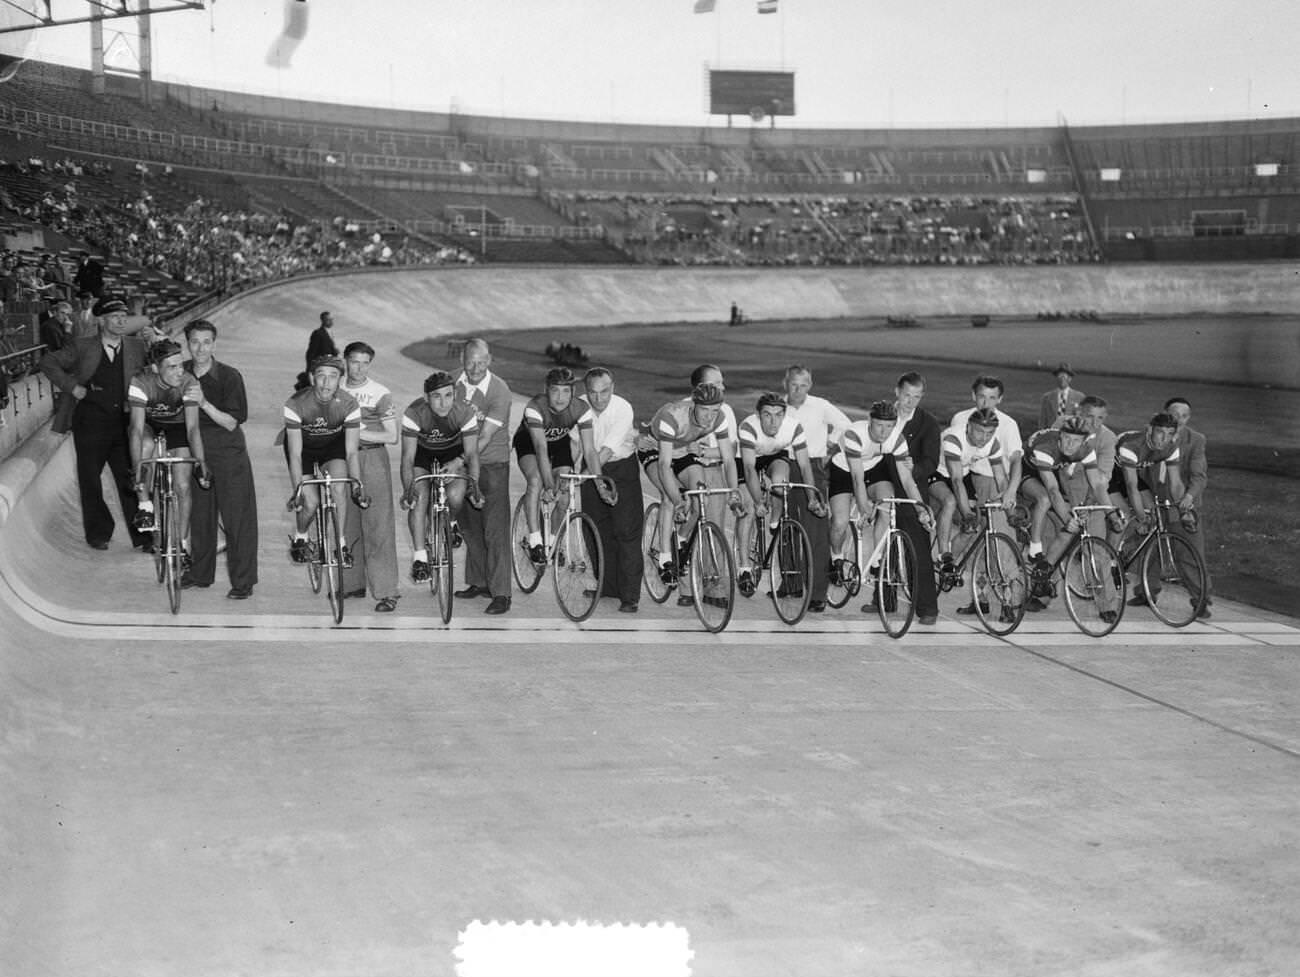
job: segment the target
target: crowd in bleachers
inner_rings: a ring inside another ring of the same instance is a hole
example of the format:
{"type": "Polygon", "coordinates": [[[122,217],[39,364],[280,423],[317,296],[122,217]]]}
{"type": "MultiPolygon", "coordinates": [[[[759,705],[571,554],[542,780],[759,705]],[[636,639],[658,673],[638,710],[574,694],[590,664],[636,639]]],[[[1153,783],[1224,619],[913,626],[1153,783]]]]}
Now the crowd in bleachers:
{"type": "Polygon", "coordinates": [[[599,221],[634,256],[647,263],[692,265],[1057,264],[1101,260],[1089,237],[1076,200],[1068,197],[911,197],[907,198],[775,197],[660,196],[601,192],[551,195],[556,206],[577,223],[599,221]]]}

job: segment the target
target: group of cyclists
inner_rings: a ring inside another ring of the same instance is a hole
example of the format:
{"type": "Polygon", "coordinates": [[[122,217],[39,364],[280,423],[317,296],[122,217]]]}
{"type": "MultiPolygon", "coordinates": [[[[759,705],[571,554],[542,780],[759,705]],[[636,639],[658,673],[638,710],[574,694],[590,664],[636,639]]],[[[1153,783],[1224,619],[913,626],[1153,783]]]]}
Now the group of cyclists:
{"type": "MultiPolygon", "coordinates": [[[[1099,396],[1065,399],[1051,424],[1022,438],[1018,423],[999,407],[1005,391],[1000,378],[981,374],[971,385],[973,407],[957,413],[945,427],[920,406],[927,387],[920,373],[903,373],[890,397],[875,400],[859,421],[826,400],[811,396],[812,372],[799,364],[786,369],[780,389],[761,393],[740,420],[727,398],[722,369],[707,363],[694,371],[681,396],[663,404],[638,426],[634,446],[645,477],[662,499],[650,571],[667,584],[682,576],[669,538],[674,524],[688,516],[687,491],[700,485],[727,490],[711,504],[714,521],[725,525],[724,506],[735,512],[734,539],[745,540],[770,517],[772,493],[791,482],[804,487],[788,492],[790,508],[806,526],[813,550],[811,612],[824,612],[826,588],[842,580],[859,554],[850,551],[850,523],[857,518],[882,531],[873,516],[882,499],[902,498],[916,502],[913,532],[921,575],[943,581],[963,540],[979,530],[983,502],[999,502],[998,518],[1027,536],[1025,552],[1034,582],[1026,610],[1043,610],[1051,593],[1042,583],[1078,525],[1071,507],[1087,502],[1111,507],[1103,532],[1117,543],[1129,520],[1145,525],[1157,498],[1176,505],[1184,533],[1197,531],[1195,500],[1185,484],[1178,440],[1191,408],[1179,397],[1165,403],[1142,429],[1116,434],[1106,427],[1107,403],[1099,396]]],[[[430,491],[419,476],[441,471],[464,473],[468,479],[450,484],[446,498],[454,515],[483,501],[478,485],[480,416],[450,372],[434,371],[401,416],[401,506],[406,509],[413,554],[411,579],[429,579],[424,540],[430,491]]],[[[560,475],[577,469],[600,475],[601,457],[592,440],[592,405],[575,390],[583,381],[566,366],[548,371],[540,393],[528,400],[511,443],[525,482],[529,558],[545,561],[538,516],[542,507],[563,505],[560,475]]],[[[287,467],[294,486],[317,468],[334,476],[337,508],[369,503],[358,460],[361,408],[340,386],[346,370],[339,356],[325,355],[310,363],[310,384],[287,400],[283,413],[287,467]]],[[[136,466],[150,457],[153,429],[166,433],[168,450],[203,457],[196,416],[198,383],[183,370],[181,346],[167,338],[151,346],[148,368],[130,381],[130,455],[136,466]]],[[[299,563],[313,559],[310,529],[319,503],[315,492],[295,493],[296,524],[289,557],[299,563]]],[[[759,586],[749,546],[737,546],[738,590],[751,597],[759,586]]],[[[922,581],[917,604],[920,624],[934,624],[938,610],[922,581]]],[[[146,529],[152,514],[142,488],[137,528],[146,529]]],[[[179,497],[184,525],[188,487],[179,497]]],[[[601,482],[601,504],[614,504],[601,482]]]]}

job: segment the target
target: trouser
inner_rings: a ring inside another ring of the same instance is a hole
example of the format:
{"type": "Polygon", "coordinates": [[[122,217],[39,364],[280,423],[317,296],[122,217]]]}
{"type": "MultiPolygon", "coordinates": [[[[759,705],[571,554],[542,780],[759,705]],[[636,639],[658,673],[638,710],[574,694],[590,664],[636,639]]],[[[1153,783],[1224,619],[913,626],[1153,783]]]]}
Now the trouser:
{"type": "Polygon", "coordinates": [[[917,615],[938,614],[937,591],[931,549],[932,542],[930,535],[922,525],[915,513],[913,506],[901,505],[898,509],[896,520],[898,526],[911,540],[915,554],[917,569],[917,584],[914,603],[917,615]]]}
{"type": "Polygon", "coordinates": [[[618,501],[615,506],[607,506],[600,498],[592,481],[582,481],[582,508],[595,522],[605,558],[603,573],[602,596],[615,597],[624,602],[638,603],[642,584],[643,561],[641,543],[644,509],[640,469],[636,456],[606,463],[602,468],[603,473],[612,479],[617,489],[618,501]]]}
{"type": "Polygon", "coordinates": [[[484,499],[484,507],[479,511],[468,505],[463,507],[458,517],[466,547],[465,582],[469,585],[486,588],[492,596],[510,597],[512,593],[511,568],[511,509],[509,491],[509,462],[481,463],[478,484],[484,499]]]}
{"type": "MultiPolygon", "coordinates": [[[[806,531],[811,545],[813,579],[810,600],[825,601],[829,584],[830,540],[829,519],[815,517],[808,508],[808,497],[805,490],[790,492],[789,514],[798,520],[806,531]]],[[[822,494],[823,503],[828,500],[826,458],[812,459],[813,481],[822,494]]],[[[791,480],[802,480],[796,468],[792,466],[791,480]]]]}
{"type": "Polygon", "coordinates": [[[205,439],[205,459],[212,483],[209,491],[193,486],[190,530],[192,563],[191,576],[200,585],[211,585],[215,579],[217,550],[222,527],[226,537],[226,569],[232,588],[251,589],[258,581],[258,530],[256,496],[251,463],[246,450],[241,446],[217,448],[213,439],[205,439]]]}
{"type": "Polygon", "coordinates": [[[134,521],[139,505],[133,485],[127,439],[127,427],[125,415],[114,416],[88,409],[79,410],[72,430],[85,541],[92,544],[109,542],[114,532],[115,522],[103,495],[102,475],[105,464],[109,467],[133,544],[140,545],[147,538],[134,530],[134,521]]]}
{"type": "Polygon", "coordinates": [[[399,596],[396,545],[396,528],[390,456],[386,445],[372,448],[361,448],[358,453],[360,472],[365,492],[370,498],[369,508],[362,510],[352,501],[348,501],[345,533],[353,558],[353,566],[343,571],[342,580],[344,593],[367,589],[377,599],[399,596]]]}

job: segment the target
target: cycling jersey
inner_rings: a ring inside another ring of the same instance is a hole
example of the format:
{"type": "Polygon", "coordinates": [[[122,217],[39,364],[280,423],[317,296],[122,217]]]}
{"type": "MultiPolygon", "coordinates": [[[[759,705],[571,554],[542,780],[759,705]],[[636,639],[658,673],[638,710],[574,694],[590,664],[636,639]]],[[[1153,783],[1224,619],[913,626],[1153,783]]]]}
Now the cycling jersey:
{"type": "Polygon", "coordinates": [[[1096,453],[1092,440],[1084,439],[1076,456],[1068,456],[1063,450],[1061,444],[1061,431],[1053,429],[1035,431],[1025,443],[1024,454],[1030,461],[1033,468],[1041,472],[1057,472],[1069,476],[1081,465],[1085,471],[1096,470],[1098,466],[1096,453]]]}
{"type": "Polygon", "coordinates": [[[941,474],[947,476],[949,472],[947,462],[952,461],[959,463],[959,473],[964,476],[972,471],[975,462],[982,460],[991,464],[1002,461],[1002,453],[1000,440],[996,434],[982,446],[976,447],[968,440],[966,427],[959,428],[950,428],[944,432],[941,444],[944,463],[941,474]]]}
{"type": "Polygon", "coordinates": [[[741,448],[750,447],[758,457],[787,454],[792,458],[798,450],[807,450],[807,441],[801,424],[787,413],[775,435],[769,436],[763,432],[759,415],[754,413],[740,423],[738,430],[738,441],[741,448]]]}
{"type": "Polygon", "coordinates": [[[680,458],[690,453],[694,443],[713,434],[719,441],[730,439],[724,413],[719,410],[712,423],[706,426],[695,423],[693,401],[688,400],[670,402],[659,409],[650,422],[650,433],[658,441],[671,443],[672,458],[680,458]]]}
{"type": "Polygon", "coordinates": [[[415,439],[419,451],[428,451],[437,461],[444,462],[464,454],[464,437],[476,434],[478,427],[478,418],[473,406],[463,401],[456,402],[446,416],[439,416],[428,403],[427,399],[422,397],[412,402],[405,410],[401,424],[403,439],[415,439]]]}
{"type": "Polygon", "coordinates": [[[1180,454],[1176,439],[1172,439],[1164,449],[1156,450],[1147,443],[1145,430],[1123,432],[1117,439],[1116,450],[1116,461],[1119,466],[1141,471],[1153,468],[1163,463],[1167,465],[1179,464],[1180,454]]]}
{"type": "Polygon", "coordinates": [[[864,473],[872,470],[886,457],[892,457],[899,466],[911,467],[911,458],[901,425],[895,426],[883,444],[874,442],[869,436],[869,420],[862,420],[850,424],[841,435],[838,450],[831,455],[831,464],[844,471],[850,471],[849,459],[856,458],[862,459],[864,473]]]}
{"type": "Polygon", "coordinates": [[[292,396],[284,405],[283,414],[286,430],[301,430],[304,447],[318,447],[343,437],[347,429],[359,429],[361,424],[361,408],[355,399],[340,388],[329,402],[320,403],[313,388],[308,387],[292,396]]]}
{"type": "Polygon", "coordinates": [[[520,429],[542,430],[548,443],[567,439],[571,431],[576,427],[580,429],[591,429],[594,422],[594,415],[588,402],[575,396],[561,412],[551,408],[546,394],[535,395],[525,406],[520,429]]]}
{"type": "Polygon", "coordinates": [[[151,370],[141,372],[132,377],[128,390],[128,402],[130,406],[144,408],[146,423],[156,431],[163,428],[185,428],[185,410],[187,406],[198,406],[201,398],[201,389],[197,379],[188,372],[183,373],[180,383],[175,386],[167,386],[158,375],[151,370]]]}

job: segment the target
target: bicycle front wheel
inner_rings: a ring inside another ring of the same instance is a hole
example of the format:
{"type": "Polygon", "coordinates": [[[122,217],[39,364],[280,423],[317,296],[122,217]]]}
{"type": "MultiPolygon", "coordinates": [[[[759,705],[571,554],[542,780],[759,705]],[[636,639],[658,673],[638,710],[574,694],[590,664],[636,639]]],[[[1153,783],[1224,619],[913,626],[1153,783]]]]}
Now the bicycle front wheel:
{"type": "Polygon", "coordinates": [[[324,552],[321,570],[325,583],[326,592],[333,620],[337,624],[342,622],[344,614],[344,596],[341,582],[342,560],[342,536],[338,524],[336,510],[322,505],[318,515],[321,520],[321,541],[324,552]]]}
{"type": "Polygon", "coordinates": [[[568,514],[557,533],[551,564],[552,579],[557,600],[563,613],[574,622],[584,621],[592,614],[598,602],[602,586],[603,551],[594,521],[590,515],[581,511],[568,514]]]}
{"type": "Polygon", "coordinates": [[[1127,583],[1120,558],[1112,546],[1098,537],[1086,536],[1081,538],[1071,551],[1065,566],[1064,600],[1070,617],[1082,632],[1094,637],[1105,636],[1115,629],[1123,616],[1127,591],[1127,583]]]}
{"type": "Polygon", "coordinates": [[[696,613],[705,629],[715,634],[725,629],[731,618],[736,598],[736,572],[730,548],[720,528],[711,521],[701,519],[690,557],[690,577],[696,613]]]}
{"type": "Polygon", "coordinates": [[[443,623],[447,624],[451,620],[454,597],[454,572],[449,512],[439,511],[431,514],[426,545],[429,559],[429,580],[430,588],[437,601],[443,623]]]}
{"type": "Polygon", "coordinates": [[[156,512],[155,517],[163,528],[162,537],[164,572],[164,582],[171,613],[178,614],[181,603],[181,539],[177,506],[172,500],[164,498],[161,503],[161,510],[156,512]]]}
{"type": "Polygon", "coordinates": [[[812,585],[812,558],[811,545],[805,529],[795,519],[783,518],[779,522],[768,573],[771,595],[777,615],[785,623],[793,626],[803,618],[809,605],[812,585]]]}
{"type": "Polygon", "coordinates": [[[915,612],[914,597],[917,581],[917,566],[913,544],[906,534],[896,529],[889,532],[885,553],[880,566],[877,582],[876,609],[885,631],[892,637],[900,638],[909,631],[915,612]]]}
{"type": "Polygon", "coordinates": [[[839,561],[839,567],[834,566],[835,561],[832,557],[832,566],[829,571],[829,582],[827,594],[827,603],[833,608],[838,609],[844,607],[861,589],[861,573],[857,560],[860,549],[860,531],[856,522],[851,520],[848,528],[849,536],[847,551],[850,555],[839,561]]]}
{"type": "Polygon", "coordinates": [[[642,533],[643,581],[647,595],[657,604],[663,604],[668,598],[672,589],[671,585],[664,583],[660,575],[658,529],[661,507],[661,502],[653,502],[645,509],[642,533]]]}
{"type": "Polygon", "coordinates": [[[512,564],[515,581],[523,593],[530,594],[537,589],[545,569],[545,565],[540,566],[533,562],[530,554],[528,525],[526,511],[527,496],[523,495],[517,502],[512,519],[511,542],[512,564]]]}
{"type": "Polygon", "coordinates": [[[1195,549],[1186,539],[1166,533],[1157,536],[1144,554],[1141,566],[1141,577],[1143,592],[1152,611],[1159,620],[1172,627],[1179,628],[1191,624],[1203,610],[1207,596],[1207,576],[1203,561],[1195,549]]]}
{"type": "Polygon", "coordinates": [[[164,505],[161,494],[155,493],[153,500],[155,516],[154,529],[151,534],[156,582],[162,585],[165,581],[166,562],[164,557],[165,545],[162,514],[164,505]]]}
{"type": "Polygon", "coordinates": [[[979,542],[973,555],[970,576],[972,602],[981,624],[992,634],[1002,636],[1012,633],[1021,622],[1025,613],[1028,594],[1028,575],[1020,549],[1011,538],[1001,533],[994,533],[979,542]]]}

